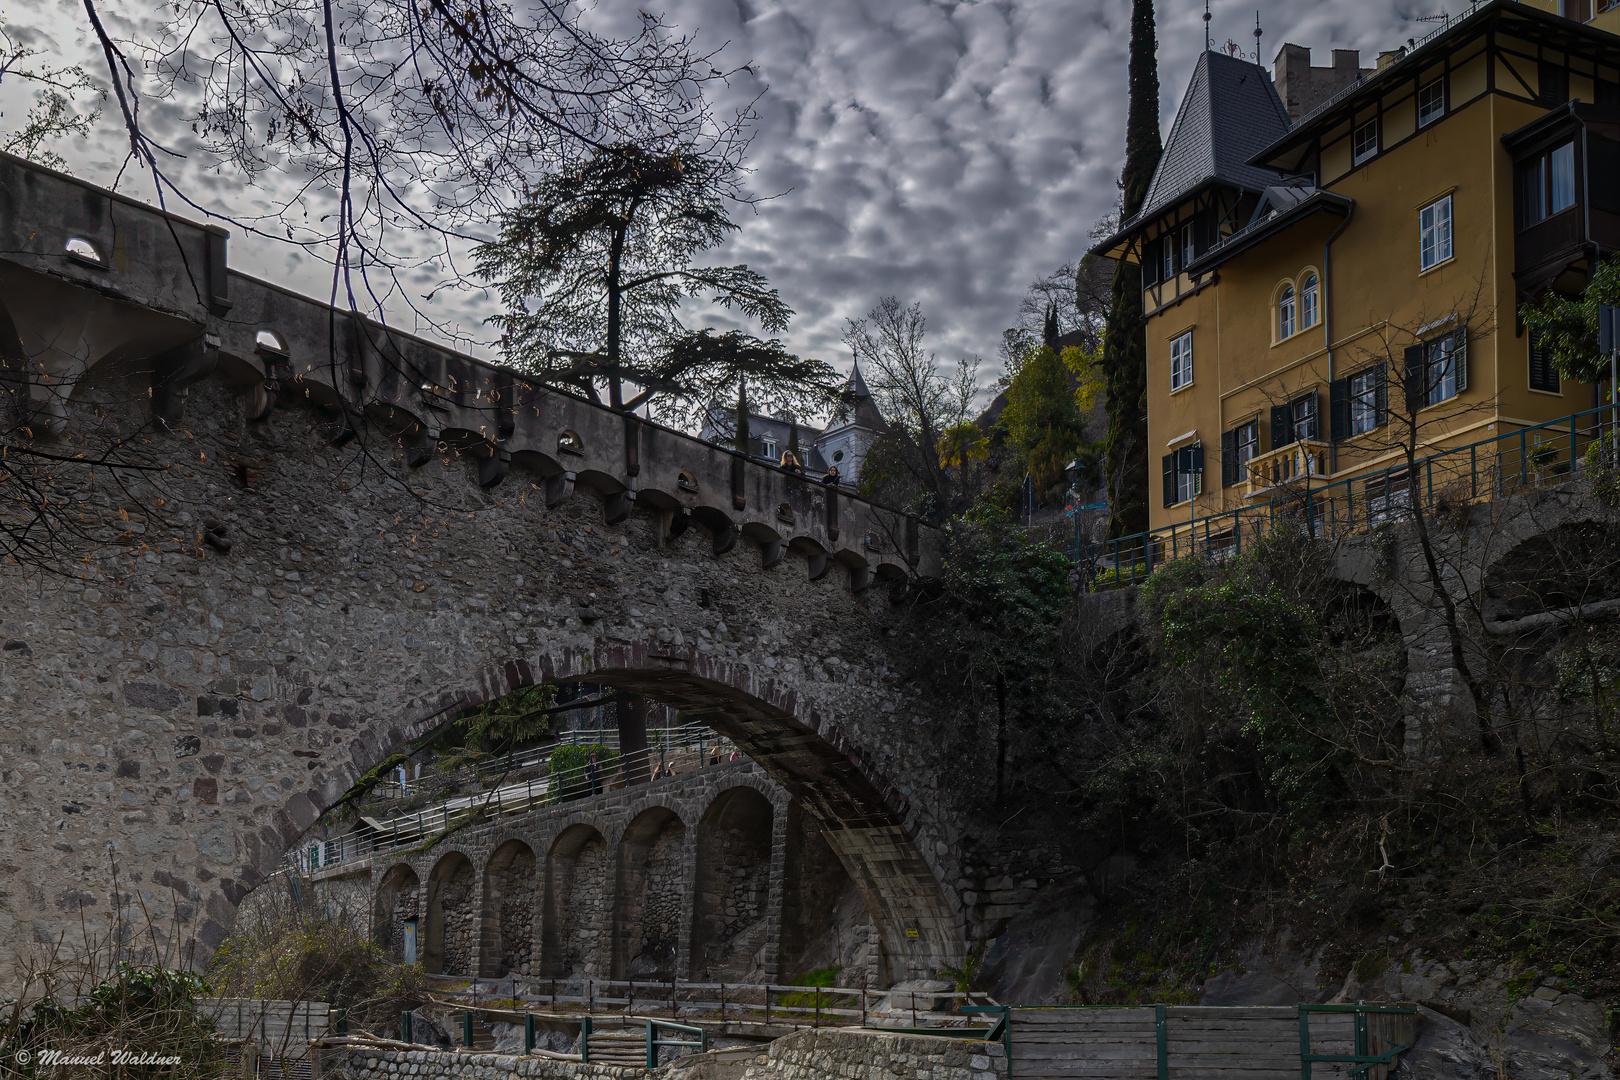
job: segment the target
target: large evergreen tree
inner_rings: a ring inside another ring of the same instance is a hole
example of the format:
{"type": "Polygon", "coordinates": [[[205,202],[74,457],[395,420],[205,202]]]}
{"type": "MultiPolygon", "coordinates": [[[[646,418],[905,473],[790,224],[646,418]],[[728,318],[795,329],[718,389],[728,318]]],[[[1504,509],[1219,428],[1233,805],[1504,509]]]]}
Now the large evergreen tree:
{"type": "MultiPolygon", "coordinates": [[[[1112,279],[1112,302],[1104,339],[1104,366],[1106,373],[1109,428],[1104,451],[1110,507],[1109,536],[1118,536],[1147,530],[1147,502],[1146,347],[1140,266],[1121,261],[1112,279]]],[[[1161,152],[1155,22],[1152,0],[1133,0],[1129,67],[1129,107],[1125,163],[1122,176],[1122,222],[1140,212],[1161,152]]]]}
{"type": "Polygon", "coordinates": [[[703,297],[757,321],[768,331],[781,332],[793,313],[763,276],[745,265],[715,266],[700,261],[702,253],[723,243],[738,228],[726,206],[736,191],[736,166],[727,160],[687,150],[657,153],[626,144],[603,149],[587,162],[539,179],[525,202],[505,215],[499,238],[474,249],[479,273],[499,286],[508,311],[490,320],[503,331],[502,347],[513,366],[624,411],[649,403],[660,413],[688,420],[713,403],[742,393],[745,379],[754,406],[809,411],[833,401],[842,380],[827,362],[792,355],[775,340],[762,340],[741,331],[691,330],[679,318],[684,302],[703,297]]]}

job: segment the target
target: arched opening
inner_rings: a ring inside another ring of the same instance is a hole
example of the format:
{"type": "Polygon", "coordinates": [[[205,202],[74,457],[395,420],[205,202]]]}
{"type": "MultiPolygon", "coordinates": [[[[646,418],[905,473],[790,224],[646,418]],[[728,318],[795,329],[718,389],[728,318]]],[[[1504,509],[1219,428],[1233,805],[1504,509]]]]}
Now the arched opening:
{"type": "Polygon", "coordinates": [[[763,976],[758,956],[766,942],[774,808],[764,796],[751,787],[737,787],[721,793],[709,807],[698,826],[691,951],[691,977],[699,980],[756,981],[763,976]]]}
{"type": "Polygon", "coordinates": [[[420,881],[415,871],[408,865],[401,864],[393,867],[385,874],[376,895],[374,905],[373,931],[376,944],[396,963],[416,962],[421,959],[416,936],[420,923],[422,896],[420,881]]]}
{"type": "Polygon", "coordinates": [[[578,823],[561,832],[547,857],[540,975],[556,978],[603,974],[602,956],[607,928],[607,885],[608,851],[606,841],[594,827],[578,823]]]}
{"type": "Polygon", "coordinates": [[[469,859],[460,853],[451,853],[440,859],[429,876],[426,903],[426,931],[424,937],[422,961],[428,973],[471,976],[473,949],[476,939],[475,914],[475,870],[469,859]]]}
{"type": "Polygon", "coordinates": [[[626,829],[619,845],[613,920],[612,978],[666,980],[675,976],[685,890],[684,871],[687,828],[677,815],[666,807],[653,807],[639,814],[626,829]]]}
{"type": "Polygon", "coordinates": [[[531,847],[516,839],[501,844],[489,858],[484,877],[483,934],[480,953],[482,973],[486,977],[500,977],[512,974],[533,975],[535,904],[539,895],[536,878],[537,861],[531,847]]]}

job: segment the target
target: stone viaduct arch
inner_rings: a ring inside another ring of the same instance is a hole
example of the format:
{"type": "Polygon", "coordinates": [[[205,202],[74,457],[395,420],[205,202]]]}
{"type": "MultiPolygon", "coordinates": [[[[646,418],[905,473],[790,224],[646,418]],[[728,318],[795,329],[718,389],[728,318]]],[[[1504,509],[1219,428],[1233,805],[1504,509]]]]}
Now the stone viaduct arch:
{"type": "MultiPolygon", "coordinates": [[[[65,448],[86,437],[89,414],[152,447],[165,466],[159,490],[132,515],[109,490],[76,492],[105,544],[87,549],[82,579],[0,567],[0,781],[13,812],[0,860],[39,868],[0,908],[0,941],[50,940],[113,903],[102,852],[109,844],[157,923],[185,926],[175,946],[203,962],[231,926],[236,904],[333,801],[381,758],[465,708],[530,682],[587,678],[674,705],[729,736],[800,801],[873,911],[891,978],[926,977],[963,956],[966,924],[957,814],[948,795],[929,783],[939,751],[886,668],[884,587],[937,567],[937,539],[915,521],[657,426],[525,383],[522,377],[229,271],[221,234],[0,155],[0,347],[19,406],[65,448]],[[65,252],[68,239],[86,239],[107,257],[94,265],[65,252]]],[[[403,880],[384,921],[394,927],[418,903],[423,953],[437,962],[515,935],[506,921],[462,926],[463,886],[486,868],[470,860],[418,869],[415,887],[403,880]]],[[[607,881],[617,874],[618,836],[604,838],[607,881]]],[[[604,972],[618,962],[607,939],[597,960],[604,972]]]]}

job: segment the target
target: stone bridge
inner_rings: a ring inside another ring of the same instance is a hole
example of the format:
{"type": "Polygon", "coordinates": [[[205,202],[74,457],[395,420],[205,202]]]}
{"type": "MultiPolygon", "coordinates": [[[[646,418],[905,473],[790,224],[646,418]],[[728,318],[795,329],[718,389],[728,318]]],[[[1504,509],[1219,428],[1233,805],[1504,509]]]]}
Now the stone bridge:
{"type": "MultiPolygon", "coordinates": [[[[201,964],[230,928],[237,905],[331,802],[380,759],[469,706],[542,680],[604,683],[672,705],[731,738],[792,800],[771,796],[772,822],[811,821],[865,901],[879,942],[881,979],[927,976],[963,956],[973,900],[960,861],[961,820],[939,782],[952,751],[895,685],[883,648],[891,590],[936,571],[938,539],[914,520],[635,417],[614,413],[492,366],[229,270],[225,234],[10,157],[0,156],[0,338],[11,457],[51,462],[53,492],[79,514],[78,577],[15,561],[0,565],[0,777],[10,818],[0,838],[0,951],[12,972],[36,953],[117,916],[153,921],[152,941],[201,964]],[[114,482],[70,461],[119,437],[167,468],[114,482]]],[[[535,860],[560,857],[539,835],[523,843],[535,860]]],[[[682,828],[701,837],[704,817],[680,811],[682,828]]],[[[596,825],[601,840],[623,845],[625,832],[596,825]]]]}
{"type": "MultiPolygon", "coordinates": [[[[382,854],[312,872],[315,894],[364,918],[375,941],[403,960],[409,923],[427,971],[455,975],[722,981],[779,980],[803,969],[806,950],[829,931],[829,916],[851,883],[818,824],[806,816],[803,804],[746,759],[626,787],[595,797],[541,809],[462,833],[426,853],[382,854]]],[[[855,943],[868,965],[844,977],[876,982],[881,951],[855,943]]],[[[854,930],[871,945],[872,927],[854,930]]]]}

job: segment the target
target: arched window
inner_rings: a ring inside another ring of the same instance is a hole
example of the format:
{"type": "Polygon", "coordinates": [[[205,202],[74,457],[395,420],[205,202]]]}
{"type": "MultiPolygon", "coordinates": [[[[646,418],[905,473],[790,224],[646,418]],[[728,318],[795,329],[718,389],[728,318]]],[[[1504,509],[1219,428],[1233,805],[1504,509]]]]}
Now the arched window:
{"type": "Polygon", "coordinates": [[[1302,328],[1314,326],[1319,320],[1319,285],[1317,275],[1311,272],[1305,277],[1301,292],[1301,301],[1300,324],[1302,328]]]}
{"type": "Polygon", "coordinates": [[[1278,304],[1278,340],[1282,340],[1294,334],[1297,328],[1296,294],[1292,285],[1286,285],[1279,295],[1278,304]]]}

